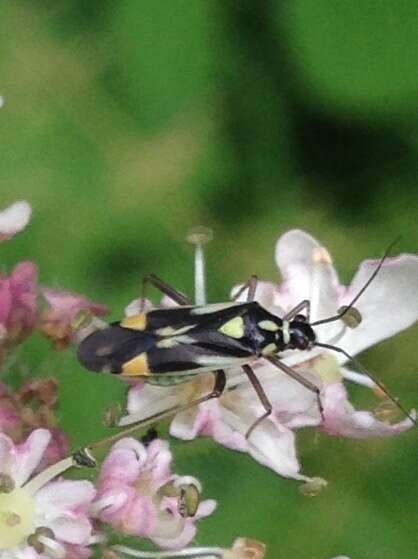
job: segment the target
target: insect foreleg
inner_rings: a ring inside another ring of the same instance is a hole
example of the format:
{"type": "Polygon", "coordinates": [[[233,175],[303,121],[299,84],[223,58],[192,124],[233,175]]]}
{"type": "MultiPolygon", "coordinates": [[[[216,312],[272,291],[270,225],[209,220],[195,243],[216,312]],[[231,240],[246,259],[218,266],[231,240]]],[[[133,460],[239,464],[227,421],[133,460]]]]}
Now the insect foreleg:
{"type": "Polygon", "coordinates": [[[248,289],[247,296],[247,302],[251,302],[254,301],[258,281],[258,277],[256,275],[252,275],[242,286],[235,294],[231,299],[233,301],[237,301],[244,291],[248,289]]]}
{"type": "Polygon", "coordinates": [[[319,410],[322,420],[324,420],[324,411],[321,399],[321,392],[318,386],[308,380],[302,375],[281,361],[281,360],[274,356],[266,356],[265,358],[278,368],[312,392],[316,394],[317,401],[319,410]]]}
{"type": "Polygon", "coordinates": [[[141,420],[116,434],[91,444],[86,447],[75,452],[73,455],[74,462],[80,466],[86,466],[93,467],[97,464],[92,453],[95,449],[112,444],[127,436],[132,436],[136,431],[163,419],[187,410],[195,406],[214,398],[219,398],[225,389],[226,383],[226,377],[223,370],[217,370],[212,373],[215,375],[215,382],[212,391],[208,394],[183,405],[172,407],[141,420]]]}
{"type": "Polygon", "coordinates": [[[310,300],[306,300],[308,299],[302,301],[288,312],[283,318],[283,320],[287,320],[287,321],[291,320],[305,309],[306,309],[306,315],[308,323],[310,320],[310,300]]]}
{"type": "Polygon", "coordinates": [[[192,302],[190,298],[177,290],[162,280],[154,274],[149,274],[143,278],[142,293],[142,302],[145,302],[147,287],[150,283],[152,285],[164,294],[180,305],[192,305],[192,302]]]}
{"type": "Polygon", "coordinates": [[[246,438],[248,439],[255,428],[265,419],[272,413],[272,406],[265,393],[263,388],[254,372],[251,367],[247,365],[243,365],[242,367],[244,371],[248,376],[249,380],[256,392],[259,399],[265,410],[265,413],[256,419],[256,420],[250,427],[246,433],[246,438]]]}

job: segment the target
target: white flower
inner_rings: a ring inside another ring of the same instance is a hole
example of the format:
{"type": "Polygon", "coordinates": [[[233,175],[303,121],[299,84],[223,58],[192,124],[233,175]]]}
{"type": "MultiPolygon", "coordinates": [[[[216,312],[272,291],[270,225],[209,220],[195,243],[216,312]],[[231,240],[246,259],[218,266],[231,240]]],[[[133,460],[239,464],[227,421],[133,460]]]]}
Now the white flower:
{"type": "Polygon", "coordinates": [[[26,227],[30,219],[32,210],[28,202],[24,201],[17,201],[0,212],[0,241],[11,238],[26,227]]]}
{"type": "Polygon", "coordinates": [[[46,450],[51,438],[49,431],[42,429],[34,430],[24,443],[15,445],[9,437],[0,432],[0,559],[46,559],[50,557],[60,559],[67,556],[84,557],[88,555],[87,546],[92,542],[92,526],[87,513],[95,493],[93,486],[89,481],[51,480],[72,465],[72,459],[66,459],[48,468],[31,479],[32,475],[38,466],[46,450]]]}
{"type": "MultiPolygon", "coordinates": [[[[248,453],[261,463],[271,468],[282,476],[309,481],[308,492],[317,490],[324,481],[308,478],[301,473],[295,445],[295,430],[301,427],[318,425],[330,434],[358,438],[378,437],[395,435],[410,428],[413,422],[408,418],[394,425],[380,421],[370,412],[356,411],[349,402],[342,381],[346,378],[375,389],[376,385],[367,375],[344,368],[346,356],[317,347],[309,351],[291,350],[281,353],[280,358],[289,366],[296,367],[298,372],[321,389],[322,417],[319,411],[316,395],[264,360],[256,362],[254,369],[273,407],[273,413],[253,430],[249,438],[245,437],[247,429],[265,412],[242,370],[227,370],[228,384],[221,398],[209,401],[175,415],[170,425],[170,434],[185,439],[192,439],[198,435],[210,436],[227,447],[248,453]]],[[[367,261],[361,265],[349,287],[341,285],[327,250],[308,234],[294,229],[279,238],[276,249],[276,262],[284,279],[280,285],[262,281],[258,282],[255,299],[267,310],[282,317],[304,299],[310,300],[312,322],[336,315],[341,306],[348,305],[364,285],[379,262],[367,261]]],[[[397,258],[387,259],[371,285],[361,296],[355,305],[363,319],[358,328],[350,329],[342,319],[318,325],[315,332],[320,342],[336,345],[353,355],[413,324],[418,319],[418,256],[404,255],[397,258]]],[[[185,404],[210,392],[213,382],[211,375],[199,375],[193,381],[173,387],[160,387],[140,383],[130,390],[128,400],[128,415],[121,420],[121,426],[145,418],[173,406],[185,404]]]]}

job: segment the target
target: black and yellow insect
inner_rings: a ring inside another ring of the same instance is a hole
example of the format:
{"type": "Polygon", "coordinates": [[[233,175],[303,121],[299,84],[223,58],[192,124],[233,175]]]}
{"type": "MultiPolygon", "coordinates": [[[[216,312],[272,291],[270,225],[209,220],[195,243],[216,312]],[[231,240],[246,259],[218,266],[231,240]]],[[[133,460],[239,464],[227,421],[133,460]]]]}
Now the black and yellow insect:
{"type": "Polygon", "coordinates": [[[92,334],[81,343],[78,349],[79,360],[87,368],[94,371],[120,374],[124,376],[138,376],[149,377],[157,383],[169,384],[184,380],[190,375],[221,368],[229,368],[250,362],[260,357],[276,354],[286,349],[305,349],[315,341],[314,332],[301,316],[290,322],[272,315],[256,302],[232,303],[160,309],[126,318],[92,334]]]}
{"type": "Polygon", "coordinates": [[[241,366],[255,389],[265,409],[265,413],[259,421],[271,413],[271,405],[250,365],[255,360],[264,357],[319,395],[319,389],[297,372],[285,365],[276,355],[287,349],[308,350],[316,341],[316,336],[306,317],[297,313],[305,307],[309,312],[309,304],[306,300],[282,318],[273,315],[253,300],[257,281],[254,276],[240,291],[248,290],[248,302],[232,302],[200,306],[192,306],[189,299],[153,275],[147,277],[145,281],[150,282],[182,306],[166,309],[158,309],[125,318],[87,336],[78,346],[78,358],[82,365],[92,371],[118,374],[124,377],[139,377],[150,383],[165,386],[184,382],[200,373],[212,371],[216,374],[214,390],[199,401],[220,396],[226,384],[224,369],[241,366]]]}
{"type": "MultiPolygon", "coordinates": [[[[250,427],[247,436],[265,418],[271,413],[272,407],[250,364],[258,359],[264,358],[316,394],[321,415],[322,409],[319,388],[300,373],[287,365],[280,359],[280,353],[286,350],[310,350],[314,345],[342,353],[366,374],[371,375],[342,348],[318,342],[313,326],[337,320],[345,320],[354,309],[354,304],[375,277],[384,261],[383,257],[373,274],[349,305],[341,309],[337,315],[310,323],[310,301],[304,300],[282,318],[272,314],[254,300],[257,279],[254,275],[236,294],[236,299],[247,289],[247,302],[232,302],[199,306],[193,306],[188,298],[153,275],[147,277],[143,284],[151,283],[181,306],[167,309],[158,309],[125,318],[87,336],[78,346],[78,359],[88,370],[117,374],[123,377],[137,377],[157,385],[166,386],[184,382],[201,373],[211,371],[216,375],[213,392],[189,404],[192,405],[221,395],[226,385],[225,370],[241,366],[257,393],[266,412],[250,427]]],[[[377,380],[373,379],[396,405],[409,415],[377,380]]],[[[361,320],[358,311],[354,315],[355,322],[361,320]]]]}

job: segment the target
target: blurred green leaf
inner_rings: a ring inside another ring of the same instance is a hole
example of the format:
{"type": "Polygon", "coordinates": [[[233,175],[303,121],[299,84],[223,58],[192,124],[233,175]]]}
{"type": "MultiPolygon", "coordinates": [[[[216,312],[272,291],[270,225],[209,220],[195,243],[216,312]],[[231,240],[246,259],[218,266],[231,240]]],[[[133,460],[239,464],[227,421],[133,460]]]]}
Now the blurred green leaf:
{"type": "Polygon", "coordinates": [[[113,59],[113,70],[107,78],[107,84],[113,79],[122,81],[118,84],[113,84],[112,89],[122,94],[141,125],[146,129],[164,128],[169,120],[179,111],[188,111],[191,105],[202,102],[209,91],[210,81],[210,54],[208,42],[210,29],[210,4],[203,2],[191,2],[187,0],[173,0],[169,2],[146,0],[124,0],[117,3],[114,7],[112,22],[112,32],[114,52],[113,59]]]}
{"type": "Polygon", "coordinates": [[[403,0],[397,3],[390,0],[358,0],[331,2],[324,0],[294,0],[285,5],[278,18],[279,32],[285,31],[292,59],[300,72],[299,81],[307,83],[311,91],[323,104],[364,116],[389,116],[394,113],[413,112],[416,106],[418,86],[418,60],[416,54],[418,47],[418,12],[415,0],[403,0]]]}

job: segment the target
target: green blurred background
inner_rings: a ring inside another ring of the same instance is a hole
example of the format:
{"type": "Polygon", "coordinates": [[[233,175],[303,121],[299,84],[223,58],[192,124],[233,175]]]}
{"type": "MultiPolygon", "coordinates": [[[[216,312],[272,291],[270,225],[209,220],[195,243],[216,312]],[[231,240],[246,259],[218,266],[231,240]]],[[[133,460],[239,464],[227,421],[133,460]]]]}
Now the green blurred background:
{"type": "MultiPolygon", "coordinates": [[[[34,219],[27,232],[1,247],[2,266],[9,269],[17,259],[33,259],[39,264],[41,284],[76,290],[110,306],[114,319],[139,291],[141,277],[151,270],[186,292],[192,293],[192,253],[184,239],[190,227],[202,223],[216,232],[208,254],[210,300],[225,300],[231,286],[256,273],[264,279],[278,277],[272,257],[275,239],[290,227],[304,228],[319,238],[331,251],[346,283],[363,258],[378,257],[392,240],[400,234],[399,252],[417,252],[418,90],[418,12],[416,0],[289,1],[173,0],[42,0],[1,2],[0,91],[6,102],[0,113],[2,137],[0,168],[0,205],[24,198],[34,205],[34,219]]],[[[245,456],[222,449],[210,441],[174,442],[177,470],[201,477],[208,495],[220,501],[216,515],[200,524],[196,543],[228,546],[237,535],[253,536],[268,544],[268,558],[323,559],[342,553],[357,559],[417,558],[417,435],[411,432],[397,439],[365,442],[335,439],[309,431],[300,435],[300,450],[305,473],[324,476],[331,484],[317,499],[300,496],[295,483],[280,478],[245,456]]],[[[39,374],[57,374],[61,380],[62,422],[77,445],[102,435],[100,411],[124,392],[117,379],[82,372],[72,353],[52,354],[43,340],[30,340],[24,351],[26,369],[39,374]]],[[[385,382],[407,407],[417,405],[416,327],[366,353],[361,361],[385,382]]],[[[358,390],[352,392],[359,403],[371,405],[358,390]]]]}

